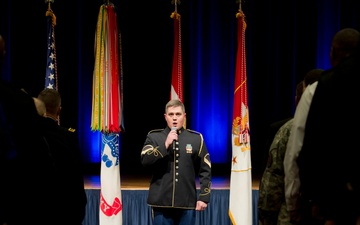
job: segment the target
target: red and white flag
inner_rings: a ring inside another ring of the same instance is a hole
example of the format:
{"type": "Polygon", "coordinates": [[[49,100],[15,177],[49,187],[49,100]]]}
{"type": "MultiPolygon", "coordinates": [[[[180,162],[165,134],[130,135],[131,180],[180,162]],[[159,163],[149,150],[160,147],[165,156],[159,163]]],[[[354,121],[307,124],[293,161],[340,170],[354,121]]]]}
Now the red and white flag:
{"type": "Polygon", "coordinates": [[[175,19],[174,20],[174,46],[173,57],[172,72],[171,87],[170,100],[174,99],[178,99],[182,102],[184,103],[183,100],[183,75],[182,54],[181,32],[181,18],[180,14],[175,11],[171,14],[171,18],[175,19]]]}
{"type": "Polygon", "coordinates": [[[251,165],[250,132],[247,88],[246,58],[245,43],[245,28],[246,30],[245,16],[240,9],[236,15],[238,22],[237,45],[237,51],[235,79],[233,111],[232,134],[231,140],[232,142],[232,158],[231,167],[230,186],[229,209],[229,216],[233,225],[252,225],[252,188],[251,165]]]}
{"type": "MultiPolygon", "coordinates": [[[[171,85],[170,100],[177,99],[179,99],[183,104],[184,102],[183,89],[183,75],[182,54],[181,29],[181,16],[176,10],[171,14],[171,18],[175,19],[174,20],[174,48],[173,55],[172,74],[171,85]]],[[[186,127],[186,117],[183,125],[185,129],[186,127]]],[[[174,4],[177,4],[176,0],[174,4]]]]}

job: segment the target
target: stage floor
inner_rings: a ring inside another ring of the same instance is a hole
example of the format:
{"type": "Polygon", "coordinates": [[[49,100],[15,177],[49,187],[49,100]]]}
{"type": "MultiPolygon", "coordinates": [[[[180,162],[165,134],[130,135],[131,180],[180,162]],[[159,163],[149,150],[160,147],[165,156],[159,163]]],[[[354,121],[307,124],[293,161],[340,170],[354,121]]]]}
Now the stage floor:
{"type": "MultiPolygon", "coordinates": [[[[121,189],[128,190],[148,190],[149,184],[151,177],[147,176],[142,177],[140,176],[127,176],[121,175],[121,189]]],[[[230,185],[230,177],[222,176],[214,176],[212,179],[212,189],[229,189],[230,185]]],[[[100,176],[96,175],[87,175],[89,176],[85,176],[85,189],[100,189],[100,176]]],[[[256,190],[260,189],[259,188],[259,178],[255,177],[252,177],[252,188],[256,190]]]]}

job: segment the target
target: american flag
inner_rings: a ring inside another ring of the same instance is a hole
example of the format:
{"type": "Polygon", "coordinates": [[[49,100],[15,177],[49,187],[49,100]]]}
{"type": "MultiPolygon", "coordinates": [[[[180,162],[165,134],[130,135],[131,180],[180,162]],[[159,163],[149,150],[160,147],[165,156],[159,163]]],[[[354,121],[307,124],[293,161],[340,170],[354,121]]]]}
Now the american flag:
{"type": "Polygon", "coordinates": [[[56,24],[56,19],[55,15],[50,8],[49,8],[47,12],[46,11],[47,21],[47,58],[46,69],[45,84],[45,88],[53,89],[57,89],[57,76],[56,55],[55,37],[55,33],[54,29],[56,24]]]}

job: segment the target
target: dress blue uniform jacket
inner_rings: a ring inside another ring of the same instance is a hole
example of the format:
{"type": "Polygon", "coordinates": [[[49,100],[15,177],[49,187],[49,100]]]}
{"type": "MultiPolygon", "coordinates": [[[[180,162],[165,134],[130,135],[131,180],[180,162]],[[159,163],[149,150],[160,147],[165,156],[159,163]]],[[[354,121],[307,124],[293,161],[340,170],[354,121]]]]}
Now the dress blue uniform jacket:
{"type": "Polygon", "coordinates": [[[210,156],[206,147],[202,134],[195,131],[183,129],[178,130],[178,140],[174,145],[170,145],[167,150],[165,146],[165,141],[170,131],[169,127],[163,129],[149,131],[141,153],[141,159],[142,165],[151,169],[153,176],[150,183],[149,192],[147,203],[151,206],[156,207],[178,208],[187,209],[195,209],[197,200],[200,200],[207,203],[210,201],[211,183],[211,165],[210,156]],[[200,189],[199,196],[197,196],[196,183],[197,175],[200,182],[200,189]]]}

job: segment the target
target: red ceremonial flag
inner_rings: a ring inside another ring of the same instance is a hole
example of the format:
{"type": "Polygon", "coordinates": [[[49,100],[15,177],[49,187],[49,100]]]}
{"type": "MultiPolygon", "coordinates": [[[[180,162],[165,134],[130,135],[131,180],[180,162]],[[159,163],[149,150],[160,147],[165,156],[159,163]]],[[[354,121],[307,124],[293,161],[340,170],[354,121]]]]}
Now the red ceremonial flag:
{"type": "Polygon", "coordinates": [[[230,183],[229,214],[230,219],[233,225],[252,225],[252,191],[250,137],[249,115],[248,104],[247,85],[246,62],[245,39],[245,32],[246,26],[244,13],[240,10],[236,15],[238,23],[237,44],[237,51],[234,94],[233,112],[232,133],[232,155],[230,183]]]}
{"type": "Polygon", "coordinates": [[[120,36],[117,25],[117,15],[113,4],[108,3],[102,5],[99,11],[96,31],[95,50],[95,63],[93,75],[93,89],[92,114],[91,129],[102,133],[100,182],[101,182],[99,214],[99,225],[122,225],[122,201],[120,177],[119,146],[119,134],[122,130],[122,78],[120,36]]]}
{"type": "MultiPolygon", "coordinates": [[[[183,75],[182,54],[181,32],[181,17],[179,13],[178,14],[176,10],[171,14],[171,18],[175,19],[174,20],[174,48],[173,55],[172,74],[171,85],[170,100],[174,99],[178,99],[182,102],[184,103],[183,90],[183,75]]],[[[185,118],[184,124],[184,128],[186,128],[186,120],[185,118]]],[[[177,4],[175,1],[175,5],[177,4]]]]}
{"type": "Polygon", "coordinates": [[[174,47],[173,58],[172,71],[171,88],[170,99],[178,99],[183,102],[183,72],[182,59],[181,28],[181,16],[177,12],[173,12],[170,17],[174,19],[174,47]]]}

